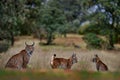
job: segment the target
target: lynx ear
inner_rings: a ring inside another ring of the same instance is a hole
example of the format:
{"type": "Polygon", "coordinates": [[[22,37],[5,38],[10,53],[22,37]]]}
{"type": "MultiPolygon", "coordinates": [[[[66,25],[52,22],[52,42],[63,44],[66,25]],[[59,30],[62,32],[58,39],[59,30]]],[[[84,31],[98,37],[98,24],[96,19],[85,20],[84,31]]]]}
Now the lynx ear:
{"type": "Polygon", "coordinates": [[[98,57],[97,53],[96,55],[95,53],[95,57],[98,57]]]}
{"type": "Polygon", "coordinates": [[[32,46],[34,46],[35,42],[33,42],[32,46]]]}
{"type": "Polygon", "coordinates": [[[74,51],[73,54],[74,55],[76,55],[74,51]]]}
{"type": "Polygon", "coordinates": [[[72,57],[76,56],[76,55],[73,51],[72,57]]]}
{"type": "Polygon", "coordinates": [[[56,54],[54,54],[54,57],[56,57],[56,54]]]}
{"type": "Polygon", "coordinates": [[[25,45],[27,46],[28,45],[25,41],[25,45]]]}

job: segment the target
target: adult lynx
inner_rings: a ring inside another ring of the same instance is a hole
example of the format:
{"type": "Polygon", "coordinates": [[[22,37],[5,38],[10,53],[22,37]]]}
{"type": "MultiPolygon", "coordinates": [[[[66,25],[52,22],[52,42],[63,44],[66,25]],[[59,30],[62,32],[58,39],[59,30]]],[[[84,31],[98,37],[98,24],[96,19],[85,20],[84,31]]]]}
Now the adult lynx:
{"type": "Polygon", "coordinates": [[[5,66],[5,68],[19,69],[25,69],[26,68],[28,63],[30,59],[30,57],[32,54],[34,50],[34,41],[32,45],[29,45],[25,43],[26,46],[24,50],[20,51],[19,53],[14,55],[10,58],[5,66]]]}
{"type": "Polygon", "coordinates": [[[95,55],[95,58],[93,58],[93,63],[94,61],[96,63],[96,67],[97,71],[108,71],[108,68],[106,64],[102,62],[98,56],[99,55],[95,55]]]}
{"type": "Polygon", "coordinates": [[[76,55],[77,54],[72,54],[72,56],[71,57],[67,59],[63,58],[56,58],[56,54],[55,53],[53,57],[52,55],[51,61],[51,65],[52,69],[60,68],[63,69],[71,69],[71,68],[73,64],[78,62],[76,55]]]}

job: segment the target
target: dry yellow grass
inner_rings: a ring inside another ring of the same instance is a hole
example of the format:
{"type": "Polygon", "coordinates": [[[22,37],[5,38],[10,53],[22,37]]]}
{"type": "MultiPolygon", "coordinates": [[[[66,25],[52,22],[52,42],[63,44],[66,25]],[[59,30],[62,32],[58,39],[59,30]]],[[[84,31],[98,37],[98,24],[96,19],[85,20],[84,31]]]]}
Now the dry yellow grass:
{"type": "MultiPolygon", "coordinates": [[[[71,46],[72,47],[68,48],[70,46],[44,46],[43,48],[42,44],[40,47],[39,42],[41,42],[37,39],[33,39],[32,37],[23,36],[25,37],[19,37],[19,40],[16,41],[14,46],[10,48],[7,52],[1,54],[0,63],[0,68],[4,68],[5,65],[9,58],[13,55],[17,53],[23,49],[24,49],[25,45],[25,40],[29,45],[33,40],[35,43],[35,50],[32,56],[31,57],[30,61],[28,65],[29,68],[34,69],[41,69],[46,70],[46,69],[50,70],[51,69],[50,64],[50,60],[51,56],[55,53],[57,56],[58,57],[69,58],[72,54],[74,51],[77,55],[78,59],[78,63],[76,63],[76,64],[72,66],[72,70],[81,70],[96,71],[95,65],[92,61],[92,59],[94,56],[94,54],[98,54],[98,55],[105,64],[107,64],[107,65],[109,69],[109,71],[116,71],[120,70],[120,57],[119,59],[120,55],[119,52],[113,51],[94,50],[87,50],[83,48],[81,49],[76,49],[71,46]]],[[[73,41],[77,44],[79,41],[79,44],[83,43],[84,45],[84,43],[80,37],[82,37],[77,35],[78,36],[69,36],[64,40],[63,38],[60,40],[60,38],[56,38],[59,40],[57,42],[57,40],[54,42],[60,43],[61,40],[61,44],[63,39],[63,43],[65,43],[73,41]],[[76,42],[76,37],[77,37],[77,41],[76,42]],[[66,41],[67,40],[69,41],[66,41]]]]}
{"type": "Polygon", "coordinates": [[[73,47],[73,43],[74,43],[79,46],[83,49],[87,48],[86,47],[86,43],[85,43],[82,38],[83,36],[82,35],[68,34],[67,33],[67,38],[63,37],[59,37],[54,40],[54,43],[65,46],[66,47],[73,47]]]}

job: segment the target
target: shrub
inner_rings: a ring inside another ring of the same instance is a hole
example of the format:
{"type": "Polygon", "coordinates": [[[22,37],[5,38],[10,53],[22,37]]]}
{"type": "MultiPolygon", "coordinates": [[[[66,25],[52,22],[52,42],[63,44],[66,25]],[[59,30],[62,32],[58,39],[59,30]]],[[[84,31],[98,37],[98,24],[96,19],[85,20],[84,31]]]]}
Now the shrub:
{"type": "Polygon", "coordinates": [[[0,53],[3,52],[7,51],[10,45],[8,45],[10,44],[5,41],[0,41],[0,53]]]}
{"type": "Polygon", "coordinates": [[[101,44],[101,43],[104,41],[95,34],[93,33],[89,33],[87,34],[83,37],[83,38],[87,44],[87,48],[91,48],[89,49],[93,48],[96,49],[100,49],[102,47],[101,44]]]}
{"type": "Polygon", "coordinates": [[[86,22],[84,25],[80,26],[79,30],[79,34],[86,34],[92,32],[90,33],[94,33],[99,34],[101,29],[101,27],[97,27],[100,25],[93,24],[89,24],[89,22],[86,22]]]}
{"type": "Polygon", "coordinates": [[[99,34],[102,35],[107,35],[111,32],[107,29],[103,29],[101,30],[100,30],[99,34]]]}
{"type": "Polygon", "coordinates": [[[82,34],[86,33],[86,30],[89,26],[88,22],[87,24],[85,24],[81,26],[80,27],[78,30],[79,35],[80,34],[82,34]]]}

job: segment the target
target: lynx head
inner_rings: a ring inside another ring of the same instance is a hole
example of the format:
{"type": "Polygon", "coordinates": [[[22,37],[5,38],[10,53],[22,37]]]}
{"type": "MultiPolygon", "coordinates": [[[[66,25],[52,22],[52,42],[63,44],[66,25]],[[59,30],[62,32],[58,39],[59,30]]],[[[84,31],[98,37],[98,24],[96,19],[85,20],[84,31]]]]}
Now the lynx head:
{"type": "Polygon", "coordinates": [[[34,50],[34,43],[35,45],[34,41],[32,45],[28,45],[25,41],[26,48],[25,46],[25,49],[28,54],[28,55],[32,55],[32,54],[34,50]]]}
{"type": "Polygon", "coordinates": [[[91,60],[96,63],[100,61],[100,59],[97,54],[95,56],[94,54],[95,57],[91,60]]]}
{"type": "Polygon", "coordinates": [[[71,59],[72,57],[72,64],[79,62],[78,61],[75,53],[73,53],[71,59]]]}

